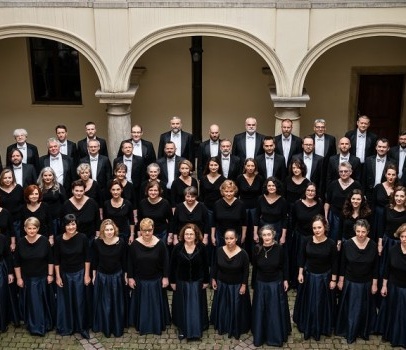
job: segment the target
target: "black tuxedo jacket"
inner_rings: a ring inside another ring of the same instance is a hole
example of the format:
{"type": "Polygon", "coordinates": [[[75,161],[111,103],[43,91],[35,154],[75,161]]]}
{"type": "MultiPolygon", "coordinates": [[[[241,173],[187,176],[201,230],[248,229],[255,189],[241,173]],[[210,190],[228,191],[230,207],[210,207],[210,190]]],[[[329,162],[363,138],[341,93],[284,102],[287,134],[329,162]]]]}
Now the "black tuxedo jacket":
{"type": "MultiPolygon", "coordinates": [[[[167,157],[162,157],[157,160],[157,164],[159,165],[160,169],[160,173],[159,178],[167,184],[168,182],[168,172],[167,161],[167,157]]],[[[186,158],[180,157],[175,155],[175,163],[174,172],[175,170],[174,179],[175,179],[180,176],[179,167],[179,162],[185,159],[186,158]]]]}
{"type": "MultiPolygon", "coordinates": [[[[278,154],[274,153],[273,155],[274,161],[273,172],[272,176],[275,176],[279,181],[284,182],[287,175],[287,170],[284,157],[278,154]]],[[[265,179],[267,178],[266,159],[265,158],[266,156],[267,155],[263,154],[255,158],[257,162],[258,166],[258,171],[261,176],[265,179]]]]}
{"type": "MultiPolygon", "coordinates": [[[[323,176],[322,171],[323,161],[323,157],[317,155],[313,153],[312,158],[312,166],[311,170],[307,169],[308,173],[310,170],[310,181],[315,183],[318,191],[322,191],[323,187],[323,176]]],[[[300,159],[304,162],[303,153],[303,152],[293,156],[292,159],[300,159]]]]}
{"type": "MultiPolygon", "coordinates": [[[[240,158],[241,162],[244,162],[247,157],[246,154],[246,132],[242,132],[244,133],[236,134],[234,137],[233,141],[232,154],[240,158]]],[[[255,143],[255,151],[254,158],[259,155],[264,153],[263,146],[262,147],[263,140],[265,136],[261,134],[256,132],[255,143]]]]}
{"type": "MultiPolygon", "coordinates": [[[[323,157],[325,157],[326,161],[326,167],[329,159],[329,158],[337,153],[336,142],[336,138],[333,136],[328,134],[324,134],[324,153],[323,157]]],[[[313,139],[316,146],[315,134],[314,133],[311,136],[313,139]]]]}
{"type": "MultiPolygon", "coordinates": [[[[398,168],[398,175],[399,173],[399,157],[400,149],[398,144],[397,146],[391,147],[389,153],[388,151],[388,156],[393,160],[398,168]]],[[[399,179],[399,180],[402,185],[402,186],[406,186],[406,160],[404,161],[402,172],[402,178],[399,179]]]]}
{"type": "MultiPolygon", "coordinates": [[[[27,151],[27,158],[26,163],[28,164],[32,164],[34,167],[37,173],[39,173],[40,169],[39,162],[39,156],[37,147],[35,145],[28,143],[26,143],[27,151]]],[[[16,143],[12,144],[7,147],[6,163],[8,167],[11,167],[12,165],[9,155],[10,153],[14,148],[18,148],[16,143]]]]}
{"type": "MultiPolygon", "coordinates": [[[[27,164],[21,163],[22,169],[22,186],[24,189],[28,186],[37,183],[37,175],[34,166],[31,164],[27,164]]],[[[10,166],[10,169],[14,171],[14,170],[13,166],[10,166]]]]}
{"type": "MultiPolygon", "coordinates": [[[[373,155],[366,158],[365,160],[363,176],[363,181],[362,183],[364,192],[368,200],[372,202],[373,190],[375,185],[376,165],[376,161],[377,155],[373,155]]],[[[394,160],[387,155],[385,166],[386,166],[390,163],[396,164],[394,160]]],[[[384,170],[381,178],[381,182],[385,182],[385,170],[384,170]]]]}
{"type": "MultiPolygon", "coordinates": [[[[100,189],[102,190],[104,194],[106,194],[107,186],[107,185],[109,181],[112,177],[112,168],[109,160],[106,156],[99,154],[98,159],[97,169],[97,173],[96,178],[93,178],[93,180],[96,180],[98,184],[100,189]]],[[[91,164],[90,158],[88,154],[87,156],[81,159],[80,158],[80,163],[86,163],[91,164]]]]}
{"type": "Polygon", "coordinates": [[[67,140],[67,157],[68,155],[71,159],[74,167],[78,166],[79,158],[76,144],[73,142],[69,140],[67,140]]]}
{"type": "MultiPolygon", "coordinates": [[[[78,157],[80,160],[85,157],[88,156],[87,142],[87,138],[81,139],[83,140],[78,141],[77,146],[78,157]]],[[[99,154],[108,157],[108,151],[106,141],[102,138],[96,136],[96,138],[100,143],[100,149],[99,154]]]]}
{"type": "MultiPolygon", "coordinates": [[[[330,157],[328,163],[326,179],[326,186],[327,186],[334,180],[339,179],[339,174],[338,170],[340,162],[340,154],[337,154],[330,157]]],[[[355,180],[361,183],[361,165],[360,160],[359,158],[355,156],[350,154],[349,157],[349,163],[351,164],[352,168],[352,173],[351,177],[355,180]]]]}
{"type": "MultiPolygon", "coordinates": [[[[375,149],[377,140],[377,136],[373,133],[368,131],[366,132],[365,153],[365,162],[367,157],[374,155],[376,153],[375,149]]],[[[346,132],[345,136],[349,139],[351,143],[350,154],[356,156],[357,136],[357,129],[355,129],[347,132],[346,132]]]]}
{"type": "MultiPolygon", "coordinates": [[[[197,155],[197,174],[199,179],[203,178],[203,173],[207,162],[211,157],[210,146],[210,139],[200,143],[200,144],[198,148],[197,155]]],[[[218,150],[218,156],[219,158],[221,154],[220,151],[220,139],[218,142],[219,145],[218,150]]]]}
{"type": "MultiPolygon", "coordinates": [[[[182,130],[181,131],[181,157],[190,160],[194,165],[194,157],[195,159],[194,150],[194,139],[193,135],[182,130]]],[[[160,135],[160,139],[158,149],[158,159],[165,157],[164,149],[166,142],[171,141],[171,131],[164,133],[160,135]]]]}
{"type": "MultiPolygon", "coordinates": [[[[156,154],[152,142],[142,139],[141,140],[142,153],[143,163],[145,167],[144,171],[146,171],[146,167],[150,164],[154,162],[156,162],[156,154]]],[[[132,142],[132,139],[128,139],[121,142],[117,155],[117,157],[121,157],[123,156],[123,152],[121,151],[121,147],[123,142],[132,142]]]]}
{"type": "MultiPolygon", "coordinates": [[[[133,155],[132,158],[132,167],[131,176],[133,188],[137,190],[137,194],[142,182],[145,180],[146,176],[145,169],[144,160],[142,157],[133,155]]],[[[115,168],[118,163],[122,163],[126,164],[123,160],[123,156],[121,156],[114,159],[113,164],[113,169],[116,169],[115,168]]]]}
{"type": "MultiPolygon", "coordinates": [[[[62,158],[63,171],[64,179],[64,183],[62,184],[66,192],[69,193],[71,192],[71,186],[72,182],[76,177],[75,167],[71,158],[69,156],[61,154],[59,154],[62,158]]],[[[41,156],[39,161],[41,170],[46,167],[50,167],[50,156],[48,153],[48,155],[41,156]]]]}
{"type": "MultiPolygon", "coordinates": [[[[242,174],[243,169],[243,163],[240,158],[236,156],[231,154],[230,156],[230,160],[229,171],[228,175],[226,178],[230,180],[236,181],[237,177],[241,174],[242,174]]],[[[223,163],[223,162],[221,154],[219,156],[221,163],[222,165],[223,163]]]]}
{"type": "MultiPolygon", "coordinates": [[[[289,152],[288,159],[284,161],[288,167],[290,163],[293,156],[302,152],[302,139],[299,137],[292,134],[291,147],[289,152]]],[[[283,142],[282,138],[282,134],[275,136],[275,153],[284,156],[282,142],[283,142]]]]}

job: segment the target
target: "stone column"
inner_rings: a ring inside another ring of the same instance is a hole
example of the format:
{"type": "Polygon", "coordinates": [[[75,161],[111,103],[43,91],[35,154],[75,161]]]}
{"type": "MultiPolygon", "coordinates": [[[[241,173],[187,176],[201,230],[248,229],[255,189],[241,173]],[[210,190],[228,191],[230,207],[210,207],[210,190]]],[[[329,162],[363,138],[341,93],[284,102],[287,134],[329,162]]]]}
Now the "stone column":
{"type": "Polygon", "coordinates": [[[111,161],[116,157],[120,144],[122,140],[130,138],[131,126],[131,102],[135,95],[139,85],[135,85],[130,87],[128,91],[119,93],[109,93],[98,90],[95,95],[100,99],[100,103],[105,103],[107,106],[106,110],[108,119],[108,135],[107,142],[110,159],[111,161]]]}

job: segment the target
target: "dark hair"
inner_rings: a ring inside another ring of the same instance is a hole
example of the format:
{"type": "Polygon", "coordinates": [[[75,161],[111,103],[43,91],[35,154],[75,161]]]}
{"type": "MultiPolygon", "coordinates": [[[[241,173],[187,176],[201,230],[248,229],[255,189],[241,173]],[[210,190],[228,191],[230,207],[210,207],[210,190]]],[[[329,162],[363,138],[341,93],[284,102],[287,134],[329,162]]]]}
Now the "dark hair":
{"type": "Polygon", "coordinates": [[[293,158],[289,166],[289,175],[293,177],[293,173],[292,169],[293,165],[295,165],[301,170],[301,174],[304,178],[306,176],[307,172],[307,167],[302,159],[298,158],[293,158]]]}
{"type": "Polygon", "coordinates": [[[275,144],[275,140],[273,136],[265,136],[263,139],[262,145],[264,145],[265,141],[273,141],[275,144]]]}
{"type": "Polygon", "coordinates": [[[55,132],[57,132],[57,129],[65,129],[63,130],[67,131],[67,127],[66,126],[61,124],[62,125],[57,125],[55,128],[55,132]]]}
{"type": "Polygon", "coordinates": [[[92,125],[96,125],[94,122],[90,121],[88,121],[85,125],[85,126],[92,125]]]}
{"type": "Polygon", "coordinates": [[[34,184],[27,186],[24,190],[24,198],[26,203],[30,203],[29,196],[36,190],[38,191],[39,195],[38,202],[41,202],[42,200],[42,192],[40,188],[36,185],[34,184]]]}
{"type": "Polygon", "coordinates": [[[65,227],[72,222],[73,222],[77,223],[77,219],[75,215],[73,214],[68,214],[66,215],[65,215],[63,219],[62,226],[65,227]]]}
{"type": "Polygon", "coordinates": [[[155,180],[151,180],[153,181],[148,182],[145,189],[145,194],[148,198],[148,193],[149,189],[155,186],[159,187],[158,188],[159,194],[161,196],[163,192],[163,190],[159,182],[155,180]]]}
{"type": "Polygon", "coordinates": [[[120,186],[121,190],[123,190],[123,186],[119,180],[118,179],[114,179],[109,183],[108,190],[109,188],[109,192],[113,186],[116,185],[120,186]]]}
{"type": "Polygon", "coordinates": [[[315,194],[315,200],[318,201],[318,196],[317,198],[318,190],[316,184],[313,182],[308,182],[306,185],[304,190],[301,196],[301,199],[305,199],[306,197],[306,193],[307,189],[311,186],[314,186],[316,191],[315,194]]]}
{"type": "Polygon", "coordinates": [[[268,183],[272,181],[274,184],[276,188],[276,194],[278,195],[282,195],[283,193],[282,183],[274,176],[270,176],[265,180],[263,188],[265,194],[269,194],[267,188],[268,183]]]}
{"type": "Polygon", "coordinates": [[[219,157],[211,157],[206,163],[205,168],[203,172],[203,176],[204,176],[210,173],[209,167],[209,163],[212,162],[214,162],[218,164],[219,165],[218,172],[221,176],[223,174],[222,170],[221,161],[219,157]]]}
{"type": "Polygon", "coordinates": [[[83,181],[83,180],[79,179],[80,180],[76,180],[72,182],[71,188],[72,190],[76,187],[83,187],[85,190],[86,186],[84,182],[83,181]]]}
{"type": "Polygon", "coordinates": [[[371,210],[365,197],[360,189],[353,189],[346,199],[343,206],[342,212],[344,217],[346,218],[350,218],[354,212],[353,207],[351,203],[351,199],[353,195],[360,195],[361,197],[361,203],[359,213],[359,217],[360,219],[364,219],[370,215],[371,214],[371,210]]]}
{"type": "Polygon", "coordinates": [[[24,157],[22,151],[21,153],[20,149],[16,148],[12,148],[8,154],[8,159],[11,161],[12,156],[15,151],[17,151],[20,155],[22,159],[24,157]]]}
{"type": "Polygon", "coordinates": [[[317,221],[321,221],[323,225],[326,232],[326,236],[329,229],[329,225],[324,215],[318,214],[314,216],[312,220],[312,224],[317,221]]]}
{"type": "Polygon", "coordinates": [[[128,169],[127,166],[123,163],[117,163],[114,168],[114,173],[115,175],[117,171],[120,170],[125,170],[126,174],[128,169]]]}
{"type": "Polygon", "coordinates": [[[198,226],[192,223],[188,223],[184,225],[180,231],[179,235],[179,239],[180,241],[184,241],[184,239],[185,231],[188,229],[192,229],[195,233],[195,243],[202,242],[203,238],[202,232],[198,226]]]}
{"type": "MultiPolygon", "coordinates": [[[[406,195],[406,188],[402,186],[397,186],[391,194],[389,200],[389,208],[392,209],[395,207],[395,196],[396,192],[403,191],[406,195]]],[[[406,207],[406,205],[403,206],[406,207]]]]}
{"type": "Polygon", "coordinates": [[[258,165],[257,161],[253,158],[246,158],[246,159],[243,164],[243,173],[245,173],[246,172],[245,167],[248,162],[250,162],[254,163],[255,169],[255,173],[259,172],[258,171],[258,165]]]}
{"type": "Polygon", "coordinates": [[[394,170],[396,174],[396,178],[394,182],[394,188],[398,186],[399,182],[398,173],[397,165],[389,162],[385,167],[383,173],[386,179],[386,176],[385,176],[388,170],[394,170]]]}

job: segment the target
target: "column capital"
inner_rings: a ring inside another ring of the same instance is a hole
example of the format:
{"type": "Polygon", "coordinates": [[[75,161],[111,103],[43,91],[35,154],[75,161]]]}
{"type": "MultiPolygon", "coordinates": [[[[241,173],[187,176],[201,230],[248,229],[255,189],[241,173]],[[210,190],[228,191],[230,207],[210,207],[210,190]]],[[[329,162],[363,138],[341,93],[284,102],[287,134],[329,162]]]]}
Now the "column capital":
{"type": "Polygon", "coordinates": [[[130,105],[138,89],[139,85],[131,85],[127,91],[123,92],[104,92],[100,90],[100,89],[96,91],[95,96],[99,99],[100,103],[113,104],[126,104],[130,105]]]}
{"type": "Polygon", "coordinates": [[[270,93],[271,99],[274,103],[274,107],[279,108],[277,107],[286,108],[297,108],[306,107],[306,103],[310,100],[310,96],[306,93],[305,88],[303,91],[302,96],[289,97],[279,96],[277,94],[275,89],[270,89],[270,93]]]}

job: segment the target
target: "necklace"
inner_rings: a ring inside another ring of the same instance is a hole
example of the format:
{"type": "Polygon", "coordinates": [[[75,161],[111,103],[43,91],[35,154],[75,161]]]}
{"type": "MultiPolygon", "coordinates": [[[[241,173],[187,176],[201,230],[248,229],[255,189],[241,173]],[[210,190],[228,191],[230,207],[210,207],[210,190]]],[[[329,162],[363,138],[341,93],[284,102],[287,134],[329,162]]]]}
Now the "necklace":
{"type": "Polygon", "coordinates": [[[267,254],[273,247],[273,245],[268,248],[270,249],[266,249],[264,245],[265,256],[266,260],[267,258],[267,254]]]}

